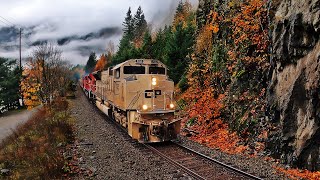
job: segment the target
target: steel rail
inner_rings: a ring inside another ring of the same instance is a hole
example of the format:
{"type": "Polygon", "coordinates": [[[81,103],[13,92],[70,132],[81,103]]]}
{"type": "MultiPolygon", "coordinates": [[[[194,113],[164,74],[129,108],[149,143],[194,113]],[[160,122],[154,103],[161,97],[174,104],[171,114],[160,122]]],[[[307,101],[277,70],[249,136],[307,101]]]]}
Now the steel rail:
{"type": "MultiPolygon", "coordinates": [[[[206,155],[200,153],[194,150],[182,145],[172,141],[169,141],[180,148],[184,149],[203,158],[208,160],[221,166],[231,170],[241,175],[251,178],[251,179],[262,180],[262,178],[258,177],[226,164],[212,158],[206,155]]],[[[179,168],[180,168],[191,176],[196,179],[203,180],[207,179],[203,177],[186,167],[174,160],[170,158],[163,153],[158,150],[150,145],[151,144],[142,143],[138,143],[143,145],[160,156],[161,157],[165,159],[179,168]]],[[[123,133],[125,133],[125,135],[129,135],[127,133],[127,129],[126,129],[114,120],[108,116],[104,115],[106,114],[100,113],[103,115],[107,117],[107,119],[111,121],[117,127],[122,130],[123,133]]]]}
{"type": "Polygon", "coordinates": [[[189,148],[189,147],[184,146],[175,142],[171,141],[174,144],[180,147],[181,148],[185,149],[190,152],[195,154],[210,161],[220,165],[235,172],[237,172],[237,173],[250,178],[253,179],[258,180],[262,180],[262,178],[258,177],[248,173],[236,168],[219,161],[208,156],[200,153],[194,150],[189,148]]]}
{"type": "Polygon", "coordinates": [[[205,180],[205,178],[194,172],[181,164],[165,155],[165,154],[162,153],[155,148],[148,144],[144,144],[146,143],[142,144],[157,154],[161,157],[165,159],[171,163],[179,168],[180,168],[187,173],[193,177],[193,178],[201,180],[205,180]]]}

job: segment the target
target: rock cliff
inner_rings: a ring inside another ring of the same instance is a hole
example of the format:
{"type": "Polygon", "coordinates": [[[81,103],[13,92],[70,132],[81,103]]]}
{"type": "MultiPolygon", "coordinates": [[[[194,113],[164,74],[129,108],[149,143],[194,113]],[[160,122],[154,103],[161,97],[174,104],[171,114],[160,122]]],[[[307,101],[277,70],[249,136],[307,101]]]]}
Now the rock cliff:
{"type": "Polygon", "coordinates": [[[320,89],[319,85],[320,79],[320,44],[319,40],[320,28],[320,0],[282,0],[277,10],[274,19],[274,27],[272,37],[272,44],[273,48],[272,57],[272,78],[269,85],[267,101],[270,108],[268,115],[273,124],[276,128],[272,129],[267,146],[276,157],[280,158],[285,163],[302,168],[307,168],[310,170],[320,170],[320,100],[319,102],[320,89]]]}

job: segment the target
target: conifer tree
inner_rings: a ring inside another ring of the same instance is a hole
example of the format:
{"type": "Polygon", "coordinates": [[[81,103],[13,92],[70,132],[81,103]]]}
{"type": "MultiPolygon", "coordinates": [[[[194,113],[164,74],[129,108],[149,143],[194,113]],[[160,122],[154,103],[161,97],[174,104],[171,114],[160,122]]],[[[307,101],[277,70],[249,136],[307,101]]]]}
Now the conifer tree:
{"type": "Polygon", "coordinates": [[[112,59],[112,64],[117,64],[129,59],[136,58],[141,58],[141,49],[140,49],[143,43],[143,37],[144,34],[147,30],[147,23],[141,7],[139,7],[133,18],[131,14],[131,9],[129,8],[124,23],[123,21],[124,30],[123,28],[124,34],[120,41],[119,48],[116,54],[112,59]]]}
{"type": "Polygon", "coordinates": [[[131,9],[130,6],[126,14],[125,21],[123,23],[124,29],[123,27],[124,37],[125,37],[129,40],[133,40],[132,39],[134,35],[133,32],[134,34],[134,26],[133,21],[134,23],[131,12],[131,9]]]}
{"type": "Polygon", "coordinates": [[[154,58],[159,60],[163,62],[165,62],[165,61],[167,57],[168,52],[168,48],[167,44],[169,43],[171,37],[171,33],[172,27],[166,25],[163,30],[161,29],[160,28],[156,35],[155,41],[153,44],[153,52],[154,58]]]}
{"type": "Polygon", "coordinates": [[[95,68],[97,60],[96,62],[96,56],[94,52],[93,51],[90,55],[85,67],[85,71],[86,73],[90,73],[93,72],[94,68],[95,68]]]}
{"type": "Polygon", "coordinates": [[[0,59],[0,108],[1,106],[0,113],[4,109],[8,110],[19,107],[19,98],[21,97],[20,92],[20,87],[21,71],[19,67],[17,65],[15,61],[10,61],[9,59],[1,58],[0,59]]]}
{"type": "Polygon", "coordinates": [[[139,6],[139,8],[137,10],[136,14],[134,16],[133,21],[134,31],[134,35],[136,39],[139,38],[141,38],[144,32],[146,32],[147,28],[147,23],[145,19],[145,17],[141,8],[141,6],[139,6]]]}
{"type": "MultiPolygon", "coordinates": [[[[195,30],[195,26],[192,23],[188,22],[186,23],[186,27],[184,27],[184,22],[180,22],[174,26],[174,30],[172,30],[169,41],[168,39],[167,42],[167,54],[165,62],[167,65],[169,69],[169,74],[170,78],[172,78],[175,83],[178,83],[184,74],[190,60],[190,56],[192,52],[192,47],[194,44],[195,38],[194,34],[195,30]]],[[[179,12],[178,8],[176,12],[179,12]]]]}
{"type": "Polygon", "coordinates": [[[149,31],[146,31],[144,35],[143,44],[141,50],[141,54],[142,58],[146,58],[151,59],[149,58],[154,58],[153,51],[153,44],[151,35],[149,31]]]}

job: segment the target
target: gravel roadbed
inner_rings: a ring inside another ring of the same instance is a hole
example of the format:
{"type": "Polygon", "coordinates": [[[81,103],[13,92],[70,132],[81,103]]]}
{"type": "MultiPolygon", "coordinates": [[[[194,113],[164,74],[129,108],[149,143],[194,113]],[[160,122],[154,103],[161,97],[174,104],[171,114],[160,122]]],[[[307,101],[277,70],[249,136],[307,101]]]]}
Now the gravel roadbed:
{"type": "MultiPolygon", "coordinates": [[[[218,150],[212,149],[193,141],[189,140],[188,139],[188,138],[183,136],[179,136],[179,138],[176,142],[180,144],[190,148],[196,151],[206,155],[226,164],[230,165],[241,170],[249,173],[259,177],[263,179],[277,180],[282,179],[290,179],[282,174],[277,173],[275,169],[272,167],[276,166],[280,166],[275,162],[271,161],[265,161],[263,156],[251,157],[244,155],[240,155],[238,154],[232,155],[222,152],[218,150]]],[[[283,165],[279,165],[281,166],[284,167],[283,165]]]]}
{"type": "MultiPolygon", "coordinates": [[[[134,143],[128,141],[129,137],[122,132],[119,132],[119,128],[87,100],[82,91],[78,89],[75,99],[71,100],[72,104],[71,113],[75,120],[78,156],[79,168],[89,170],[91,174],[85,174],[75,177],[75,179],[164,179],[192,179],[180,170],[154,154],[147,153],[135,146],[134,143]]],[[[265,179],[288,179],[284,175],[278,174],[272,166],[277,166],[276,162],[265,161],[263,157],[252,158],[242,155],[230,155],[217,150],[211,149],[195,142],[189,140],[183,136],[179,136],[178,142],[190,148],[230,165],[265,179]]]]}
{"type": "Polygon", "coordinates": [[[77,148],[78,152],[78,161],[81,169],[87,169],[93,173],[89,176],[84,174],[74,178],[77,179],[148,179],[190,179],[190,178],[174,166],[163,160],[159,156],[152,154],[147,154],[140,149],[134,146],[133,143],[128,142],[128,136],[123,133],[119,132],[119,128],[113,123],[87,100],[82,91],[78,89],[75,99],[71,101],[72,103],[71,113],[75,120],[76,132],[76,138],[78,142],[77,148]]]}

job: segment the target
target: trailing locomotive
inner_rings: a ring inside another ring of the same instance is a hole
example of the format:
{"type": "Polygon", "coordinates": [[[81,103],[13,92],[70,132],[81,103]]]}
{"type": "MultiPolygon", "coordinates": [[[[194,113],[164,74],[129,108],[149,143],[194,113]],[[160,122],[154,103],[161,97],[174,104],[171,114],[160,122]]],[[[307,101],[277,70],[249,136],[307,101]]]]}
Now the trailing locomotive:
{"type": "Polygon", "coordinates": [[[81,85],[89,98],[95,101],[96,106],[103,112],[127,129],[128,134],[133,138],[141,142],[161,142],[175,139],[180,130],[180,125],[181,119],[175,115],[175,105],[173,100],[174,82],[168,78],[166,66],[158,60],[148,59],[131,59],[101,72],[96,72],[87,76],[82,79],[81,85]]]}
{"type": "Polygon", "coordinates": [[[96,83],[96,79],[94,75],[95,74],[96,76],[96,71],[95,73],[91,73],[88,75],[83,77],[81,80],[80,84],[84,91],[86,95],[89,99],[94,99],[95,97],[96,83]]]}

